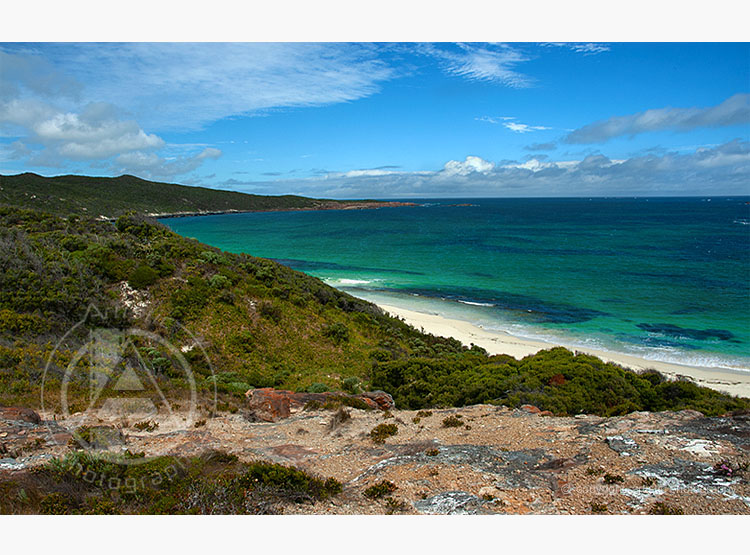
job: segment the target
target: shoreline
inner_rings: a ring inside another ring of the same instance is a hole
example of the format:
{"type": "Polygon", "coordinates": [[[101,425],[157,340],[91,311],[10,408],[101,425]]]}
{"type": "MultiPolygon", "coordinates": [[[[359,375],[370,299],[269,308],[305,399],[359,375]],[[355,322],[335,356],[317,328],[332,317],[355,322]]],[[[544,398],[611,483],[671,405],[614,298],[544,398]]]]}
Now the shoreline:
{"type": "MultiPolygon", "coordinates": [[[[216,210],[194,211],[159,213],[147,213],[146,216],[157,219],[161,219],[202,216],[252,213],[277,212],[313,211],[334,210],[359,210],[374,209],[394,207],[411,207],[418,206],[418,203],[397,201],[322,201],[321,205],[298,208],[280,208],[262,209],[242,210],[236,209],[216,210]]],[[[114,221],[117,218],[106,218],[114,221]]]]}
{"type": "Polygon", "coordinates": [[[433,335],[451,337],[468,346],[472,343],[487,350],[489,354],[507,354],[519,359],[545,349],[561,346],[575,352],[585,353],[635,370],[655,369],[669,378],[688,377],[697,384],[725,393],[750,398],[750,372],[720,368],[699,367],[651,360],[632,355],[601,350],[584,348],[517,337],[506,332],[489,330],[466,321],[417,311],[379,302],[375,302],[381,309],[415,327],[433,335]]]}

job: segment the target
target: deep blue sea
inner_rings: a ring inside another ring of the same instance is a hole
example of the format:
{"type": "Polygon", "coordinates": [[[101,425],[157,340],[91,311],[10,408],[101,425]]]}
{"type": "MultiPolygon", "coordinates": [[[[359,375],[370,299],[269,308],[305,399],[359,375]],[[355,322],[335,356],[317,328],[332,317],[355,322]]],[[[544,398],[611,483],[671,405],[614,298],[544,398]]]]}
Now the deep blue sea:
{"type": "Polygon", "coordinates": [[[637,355],[649,359],[711,367],[750,368],[750,197],[714,198],[561,199],[462,199],[418,200],[421,206],[358,210],[256,213],[178,218],[161,220],[176,232],[229,251],[270,258],[317,277],[338,288],[367,299],[462,319],[519,336],[637,355]]]}

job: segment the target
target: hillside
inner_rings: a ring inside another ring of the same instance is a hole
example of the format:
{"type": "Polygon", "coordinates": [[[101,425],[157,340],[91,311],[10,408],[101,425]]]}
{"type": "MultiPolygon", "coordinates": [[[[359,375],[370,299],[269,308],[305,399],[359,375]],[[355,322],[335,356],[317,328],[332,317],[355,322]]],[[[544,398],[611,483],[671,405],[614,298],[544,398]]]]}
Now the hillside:
{"type": "Polygon", "coordinates": [[[0,175],[0,204],[37,209],[60,215],[74,214],[82,216],[114,218],[128,212],[149,215],[191,214],[236,211],[300,210],[324,209],[363,208],[377,207],[391,204],[372,201],[342,201],[314,199],[291,195],[267,196],[149,181],[128,175],[113,178],[70,175],[55,177],[44,177],[31,173],[9,176],[0,175]]]}

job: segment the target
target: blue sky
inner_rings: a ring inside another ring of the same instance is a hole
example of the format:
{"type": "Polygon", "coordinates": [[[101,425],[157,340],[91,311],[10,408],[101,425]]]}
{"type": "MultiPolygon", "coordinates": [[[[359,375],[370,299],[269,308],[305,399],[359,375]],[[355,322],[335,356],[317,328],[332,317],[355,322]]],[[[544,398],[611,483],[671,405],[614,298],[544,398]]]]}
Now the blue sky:
{"type": "Polygon", "coordinates": [[[149,179],[267,194],[291,193],[333,198],[379,198],[501,196],[596,196],[750,194],[750,44],[731,43],[431,43],[251,43],[64,44],[0,43],[0,174],[32,171],[40,174],[135,175],[149,179]]]}

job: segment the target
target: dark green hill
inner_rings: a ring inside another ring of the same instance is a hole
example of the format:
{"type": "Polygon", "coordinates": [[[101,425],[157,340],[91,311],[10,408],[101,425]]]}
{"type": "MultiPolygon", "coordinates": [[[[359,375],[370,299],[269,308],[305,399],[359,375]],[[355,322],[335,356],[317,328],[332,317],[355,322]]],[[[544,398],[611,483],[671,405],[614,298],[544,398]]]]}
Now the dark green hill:
{"type": "Polygon", "coordinates": [[[113,178],[70,175],[55,177],[44,177],[31,173],[10,176],[0,176],[0,204],[37,209],[60,215],[87,215],[93,218],[101,217],[114,218],[131,211],[144,215],[236,211],[258,211],[343,208],[383,204],[366,201],[339,201],[314,199],[292,195],[266,196],[149,181],[128,175],[113,178]]]}

